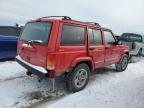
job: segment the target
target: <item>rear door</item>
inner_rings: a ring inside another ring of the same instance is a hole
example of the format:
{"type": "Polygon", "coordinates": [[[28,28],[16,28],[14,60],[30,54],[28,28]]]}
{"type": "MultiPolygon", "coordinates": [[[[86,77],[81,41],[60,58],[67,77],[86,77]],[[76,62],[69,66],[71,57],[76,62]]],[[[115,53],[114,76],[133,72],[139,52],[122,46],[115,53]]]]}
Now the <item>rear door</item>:
{"type": "Polygon", "coordinates": [[[92,57],[94,62],[95,68],[102,67],[103,67],[104,63],[105,49],[103,42],[102,33],[100,29],[93,28],[89,28],[88,30],[89,40],[89,49],[88,47],[89,52],[89,56],[91,56],[92,57]]]}
{"type": "Polygon", "coordinates": [[[103,32],[105,43],[105,65],[109,65],[114,63],[117,62],[118,62],[120,55],[120,50],[118,45],[112,44],[115,43],[116,43],[116,38],[115,40],[114,36],[111,31],[105,30],[103,30],[103,32]]]}

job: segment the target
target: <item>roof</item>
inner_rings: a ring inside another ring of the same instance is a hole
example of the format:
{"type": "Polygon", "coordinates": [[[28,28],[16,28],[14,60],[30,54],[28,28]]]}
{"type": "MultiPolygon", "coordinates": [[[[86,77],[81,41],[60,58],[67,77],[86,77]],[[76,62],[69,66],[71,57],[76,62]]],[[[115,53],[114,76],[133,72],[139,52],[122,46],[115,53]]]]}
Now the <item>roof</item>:
{"type": "Polygon", "coordinates": [[[91,26],[99,28],[106,30],[112,31],[110,29],[102,27],[99,23],[95,22],[86,22],[75,20],[74,20],[68,16],[48,16],[44,17],[38,18],[34,20],[29,21],[31,22],[35,22],[44,21],[60,21],[67,22],[71,22],[84,25],[89,26],[91,26]]]}

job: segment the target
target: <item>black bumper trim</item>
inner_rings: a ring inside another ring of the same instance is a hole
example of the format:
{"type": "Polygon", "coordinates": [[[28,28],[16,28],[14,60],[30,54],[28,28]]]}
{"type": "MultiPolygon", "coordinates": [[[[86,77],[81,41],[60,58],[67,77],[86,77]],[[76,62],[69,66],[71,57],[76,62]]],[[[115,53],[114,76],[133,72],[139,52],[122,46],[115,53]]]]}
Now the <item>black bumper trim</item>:
{"type": "Polygon", "coordinates": [[[47,75],[47,73],[43,73],[39,71],[34,68],[33,68],[30,66],[29,66],[21,61],[19,59],[15,58],[16,62],[17,62],[22,66],[32,73],[38,76],[42,77],[46,77],[47,75]]]}

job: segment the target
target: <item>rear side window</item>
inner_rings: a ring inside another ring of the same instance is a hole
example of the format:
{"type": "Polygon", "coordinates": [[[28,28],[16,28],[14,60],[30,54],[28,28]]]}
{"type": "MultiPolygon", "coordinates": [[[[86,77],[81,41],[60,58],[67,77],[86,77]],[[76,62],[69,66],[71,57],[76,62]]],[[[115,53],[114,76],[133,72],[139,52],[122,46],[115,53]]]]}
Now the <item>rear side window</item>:
{"type": "Polygon", "coordinates": [[[90,44],[98,45],[102,45],[102,38],[101,31],[99,30],[93,29],[89,29],[90,40],[90,44]]]}
{"type": "Polygon", "coordinates": [[[9,36],[19,36],[21,30],[19,29],[21,28],[15,27],[0,27],[0,35],[9,36]]]}
{"type": "Polygon", "coordinates": [[[78,45],[84,45],[84,28],[83,27],[68,25],[63,25],[62,34],[61,45],[65,45],[63,46],[67,45],[70,46],[73,45],[71,46],[78,45]]]}
{"type": "Polygon", "coordinates": [[[115,42],[115,40],[111,32],[104,31],[105,40],[106,44],[108,44],[112,42],[115,42]]]}

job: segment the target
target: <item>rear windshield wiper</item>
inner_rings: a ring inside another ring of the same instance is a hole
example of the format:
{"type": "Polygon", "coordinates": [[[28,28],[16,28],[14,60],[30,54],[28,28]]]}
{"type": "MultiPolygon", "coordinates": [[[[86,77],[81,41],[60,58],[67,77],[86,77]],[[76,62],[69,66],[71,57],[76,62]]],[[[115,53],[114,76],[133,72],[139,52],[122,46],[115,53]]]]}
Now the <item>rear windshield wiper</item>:
{"type": "Polygon", "coordinates": [[[41,40],[31,40],[27,42],[30,43],[35,43],[42,44],[44,42],[41,40]]]}

